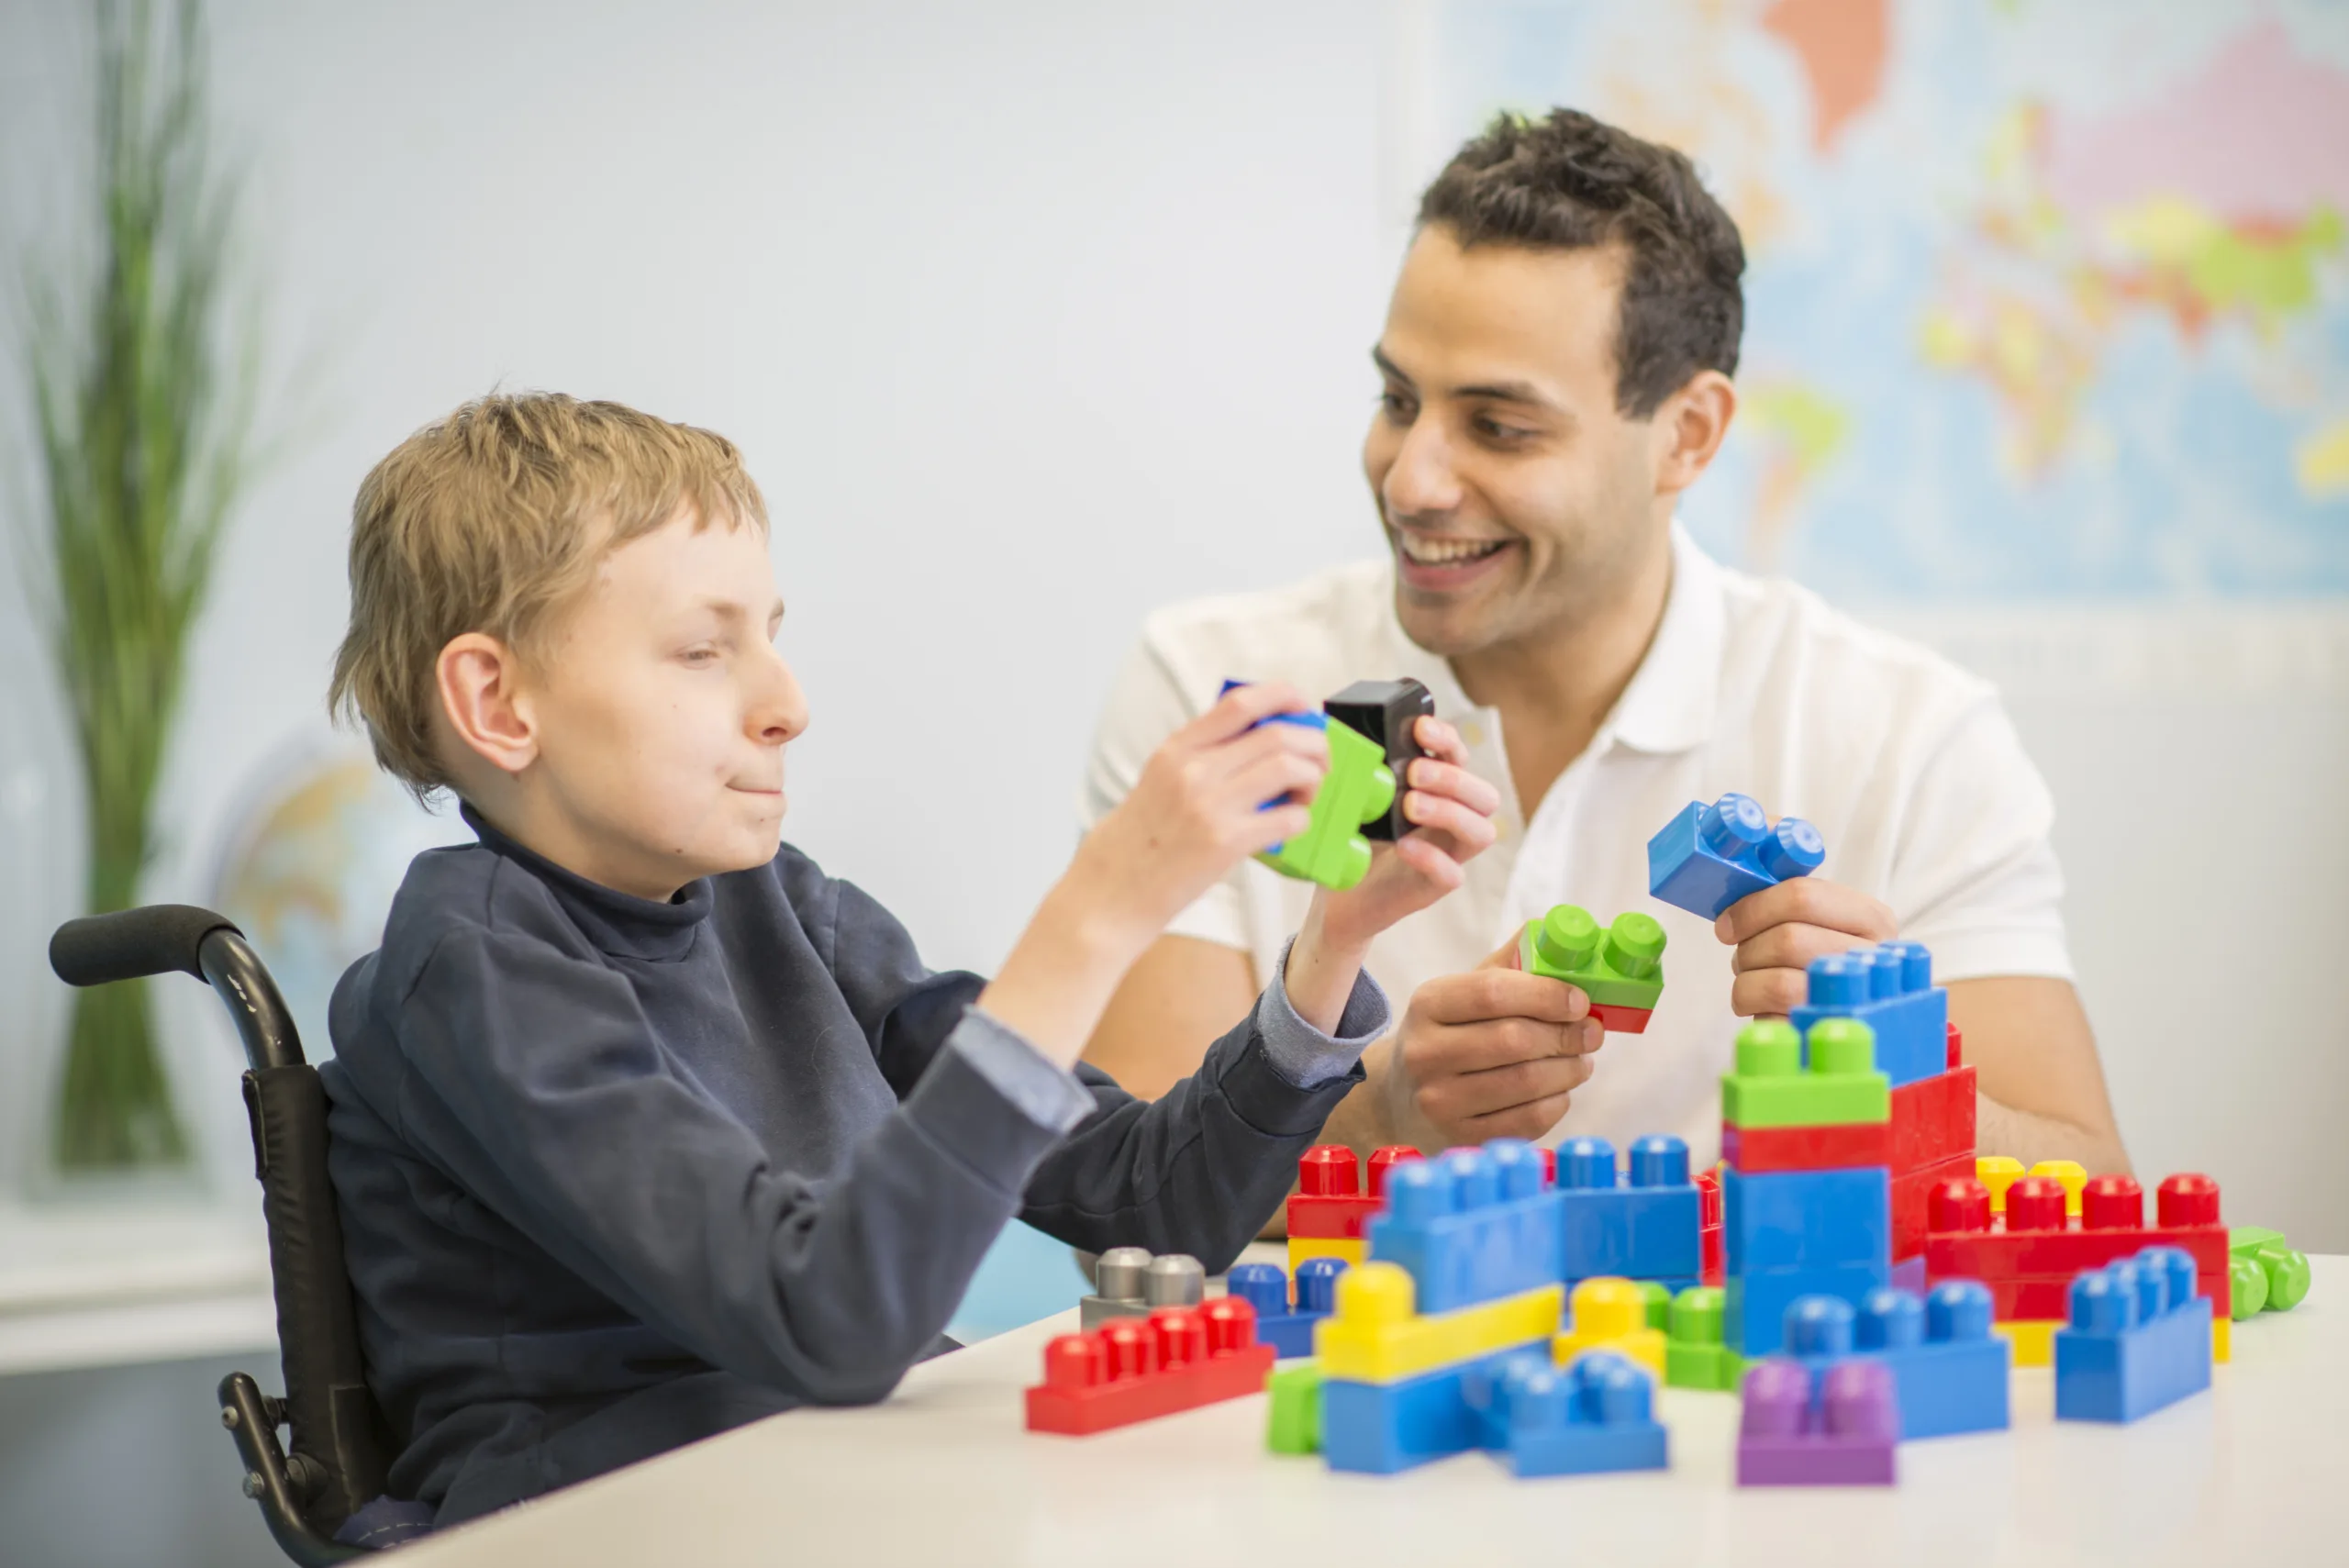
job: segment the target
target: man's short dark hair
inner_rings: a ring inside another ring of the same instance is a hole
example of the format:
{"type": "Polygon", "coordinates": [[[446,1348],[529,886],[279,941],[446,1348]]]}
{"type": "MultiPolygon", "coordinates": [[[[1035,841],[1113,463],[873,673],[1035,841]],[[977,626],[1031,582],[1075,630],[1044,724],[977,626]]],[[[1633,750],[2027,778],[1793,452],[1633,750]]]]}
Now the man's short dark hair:
{"type": "Polygon", "coordinates": [[[1677,150],[1645,141],[1575,110],[1558,108],[1540,121],[1505,113],[1459,151],[1421,196],[1419,226],[1442,225],[1464,250],[1481,245],[1510,245],[1540,250],[1621,246],[1628,257],[1616,341],[1618,409],[1628,417],[1645,418],[1700,369],[1734,373],[1742,332],[1743,250],[1735,223],[1701,183],[1691,161],[1677,150]]]}

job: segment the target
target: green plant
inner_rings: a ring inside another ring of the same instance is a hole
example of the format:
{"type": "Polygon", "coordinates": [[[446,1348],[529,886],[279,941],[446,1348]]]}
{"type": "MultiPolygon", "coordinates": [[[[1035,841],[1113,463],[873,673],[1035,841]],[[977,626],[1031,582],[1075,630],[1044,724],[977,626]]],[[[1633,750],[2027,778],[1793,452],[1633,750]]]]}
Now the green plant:
{"type": "MultiPolygon", "coordinates": [[[[50,261],[31,277],[27,356],[48,503],[33,540],[46,577],[46,632],[65,693],[83,777],[88,852],[84,907],[99,913],[130,906],[154,846],[153,805],[160,768],[182,693],[189,632],[204,600],[223,527],[250,471],[256,341],[251,315],[228,297],[236,194],[213,156],[201,10],[195,0],[161,11],[150,0],[101,0],[95,15],[94,219],[91,252],[77,264],[50,261]]],[[[179,1162],[187,1147],[158,1057],[145,984],[130,982],[76,993],[52,1148],[67,1171],[179,1162]]]]}

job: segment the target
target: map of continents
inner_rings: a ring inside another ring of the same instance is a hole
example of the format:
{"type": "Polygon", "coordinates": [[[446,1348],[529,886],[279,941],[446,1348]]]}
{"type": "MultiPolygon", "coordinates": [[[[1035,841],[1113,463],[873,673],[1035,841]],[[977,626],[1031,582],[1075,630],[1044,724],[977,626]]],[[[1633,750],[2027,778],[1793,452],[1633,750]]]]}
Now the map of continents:
{"type": "Polygon", "coordinates": [[[1459,2],[1440,10],[1419,83],[1431,111],[1415,179],[1493,112],[1572,106],[1688,150],[1741,226],[1749,250],[1742,417],[1713,475],[1691,495],[1685,515],[1708,544],[1750,567],[1790,572],[1834,595],[1932,599],[2342,595],[2349,582],[2349,6],[2313,3],[2141,5],[2123,0],[2022,0],[1971,5],[1864,0],[1612,0],[1495,6],[1459,2]]]}

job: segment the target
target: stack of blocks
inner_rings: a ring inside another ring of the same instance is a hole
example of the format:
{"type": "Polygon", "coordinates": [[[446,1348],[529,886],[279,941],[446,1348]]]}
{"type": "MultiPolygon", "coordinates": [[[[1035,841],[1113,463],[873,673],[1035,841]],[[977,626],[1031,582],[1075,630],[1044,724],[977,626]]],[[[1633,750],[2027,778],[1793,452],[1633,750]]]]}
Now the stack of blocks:
{"type": "Polygon", "coordinates": [[[1292,1275],[1300,1272],[1306,1261],[1322,1257],[1357,1265],[1366,1258],[1368,1223],[1384,1207],[1387,1174],[1397,1163],[1421,1159],[1417,1148],[1392,1145],[1375,1151],[1369,1159],[1366,1191],[1353,1150],[1341,1145],[1313,1146],[1299,1160],[1298,1192],[1286,1201],[1287,1265],[1292,1275]]]}
{"type": "Polygon", "coordinates": [[[1572,984],[1586,995],[1591,1014],[1609,1032],[1643,1033],[1664,987],[1661,958],[1666,944],[1665,932],[1651,916],[1627,912],[1604,929],[1582,907],[1565,903],[1553,907],[1542,919],[1529,922],[1520,937],[1520,965],[1523,971],[1572,984]]]}
{"type": "Polygon", "coordinates": [[[2198,1261],[2181,1249],[2152,1246],[2127,1259],[2081,1273],[2068,1287],[2068,1325],[2054,1334],[2056,1418],[2129,1423],[2210,1385],[2213,1302],[2197,1291],[2198,1261]]]}
{"type": "Polygon", "coordinates": [[[2193,1261],[2198,1290],[2212,1303],[2214,1359],[2227,1361],[2232,1296],[2230,1235],[2221,1220],[2219,1185],[2199,1173],[2170,1175],[2157,1189],[2157,1226],[2145,1227],[2142,1187],[2129,1175],[2102,1174],[2078,1183],[2076,1212],[2064,1178],[2056,1175],[2015,1177],[2006,1185],[2002,1215],[1995,1214],[1990,1185],[1971,1176],[1943,1182],[1930,1194],[1925,1263],[1929,1279],[1977,1278],[1989,1287],[1999,1329],[2013,1341],[2018,1365],[2047,1365],[2056,1330],[2068,1318],[2071,1284],[2082,1271],[2103,1267],[2148,1247],[2181,1248],[2193,1261]]]}
{"type": "Polygon", "coordinates": [[[1726,1284],[1722,1339],[1729,1350],[1748,1358],[1779,1348],[1787,1308],[1800,1296],[1832,1295],[1854,1307],[1890,1283],[1892,1232],[1889,1193],[1889,1086],[1874,1066],[1872,1031],[1857,1019],[1827,1017],[1813,1024],[1807,1045],[1788,1022],[1757,1021],[1742,1029],[1736,1040],[1736,1070],[1723,1078],[1723,1195],[1726,1284]]]}
{"type": "MultiPolygon", "coordinates": [[[[1664,1434],[1652,1415],[1652,1377],[1633,1363],[1661,1369],[1663,1334],[1648,1326],[1649,1293],[1629,1279],[1584,1279],[1575,1286],[1573,1321],[1565,1321],[1570,1192],[1553,1184],[1551,1164],[1530,1143],[1499,1139],[1479,1150],[1453,1150],[1432,1161],[1396,1162],[1386,1170],[1386,1207],[1368,1224],[1369,1261],[1337,1275],[1334,1311],[1315,1329],[1319,1407],[1309,1418],[1297,1409],[1311,1385],[1301,1373],[1276,1390],[1270,1445],[1288,1452],[1317,1440],[1332,1469],[1386,1473],[1476,1447],[1492,1451],[1523,1475],[1662,1467],[1664,1434]]],[[[1607,1189],[1596,1185],[1597,1151],[1585,1151],[1586,1196],[1597,1207],[1575,1218],[1607,1243],[1636,1252],[1662,1222],[1636,1210],[1653,1195],[1640,1187],[1617,1191],[1612,1151],[1606,1150],[1607,1189]],[[1629,1200],[1602,1213],[1605,1197],[1629,1200]]],[[[1697,1250],[1697,1207],[1682,1147],[1678,1173],[1687,1193],[1685,1245],[1692,1267],[1697,1250]]],[[[1658,1175],[1673,1173],[1662,1150],[1658,1175]]]]}

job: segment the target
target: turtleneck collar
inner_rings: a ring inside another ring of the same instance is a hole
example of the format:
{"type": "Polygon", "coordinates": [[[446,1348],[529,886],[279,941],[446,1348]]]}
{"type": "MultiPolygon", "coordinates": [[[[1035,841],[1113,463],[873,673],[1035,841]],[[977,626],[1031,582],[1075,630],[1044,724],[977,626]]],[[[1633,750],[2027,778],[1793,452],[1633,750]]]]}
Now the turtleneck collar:
{"type": "Polygon", "coordinates": [[[714,906],[713,885],[707,876],[688,884],[669,902],[657,902],[613,889],[575,873],[515,840],[479,815],[469,804],[461,802],[461,814],[484,847],[518,864],[543,882],[598,950],[611,956],[663,962],[683,959],[692,948],[699,928],[714,906]]]}

